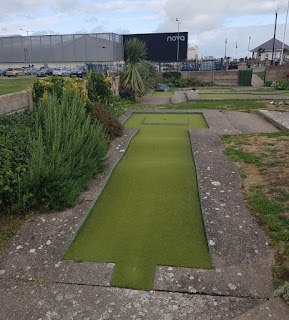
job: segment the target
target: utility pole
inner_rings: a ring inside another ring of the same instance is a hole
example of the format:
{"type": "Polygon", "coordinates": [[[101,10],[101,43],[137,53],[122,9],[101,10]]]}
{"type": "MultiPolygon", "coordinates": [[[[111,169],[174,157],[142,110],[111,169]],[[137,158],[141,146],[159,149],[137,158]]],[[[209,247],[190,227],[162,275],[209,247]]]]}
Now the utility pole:
{"type": "Polygon", "coordinates": [[[289,4],[289,0],[288,0],[288,4],[287,8],[286,19],[284,30],[283,40],[282,47],[280,62],[280,65],[283,64],[284,52],[284,46],[286,31],[288,16],[289,4]]]}
{"type": "Polygon", "coordinates": [[[250,52],[249,54],[250,50],[249,51],[250,46],[251,36],[249,36],[248,47],[248,53],[247,57],[249,60],[249,56],[250,52]]]}
{"type": "Polygon", "coordinates": [[[276,12],[279,10],[276,10],[275,13],[275,24],[274,31],[273,46],[272,52],[271,67],[274,63],[274,60],[275,46],[276,30],[277,22],[277,17],[278,13],[276,12]]]}
{"type": "Polygon", "coordinates": [[[225,54],[224,58],[226,59],[226,55],[227,45],[227,38],[225,41],[225,54]]]}
{"type": "MultiPolygon", "coordinates": [[[[30,48],[29,52],[30,62],[30,66],[31,64],[31,52],[32,48],[31,39],[30,37],[30,48]]],[[[27,39],[28,41],[29,32],[33,32],[35,31],[31,31],[20,28],[20,30],[26,32],[27,34],[27,39]]],[[[27,52],[27,49],[26,50],[27,52]]]]}
{"type": "Polygon", "coordinates": [[[176,20],[176,21],[178,25],[178,33],[177,48],[177,61],[179,61],[179,25],[180,23],[177,17],[176,20]]]}

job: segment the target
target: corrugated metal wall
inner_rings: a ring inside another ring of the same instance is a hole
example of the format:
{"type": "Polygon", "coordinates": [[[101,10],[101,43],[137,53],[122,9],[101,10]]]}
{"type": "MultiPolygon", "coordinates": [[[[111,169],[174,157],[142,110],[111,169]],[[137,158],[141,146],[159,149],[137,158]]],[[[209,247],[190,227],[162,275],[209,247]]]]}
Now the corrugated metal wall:
{"type": "Polygon", "coordinates": [[[0,62],[33,62],[77,62],[81,61],[86,62],[107,62],[120,61],[124,59],[123,54],[122,36],[112,33],[105,33],[97,34],[92,34],[53,35],[34,36],[22,37],[22,36],[6,37],[0,38],[0,62]]]}

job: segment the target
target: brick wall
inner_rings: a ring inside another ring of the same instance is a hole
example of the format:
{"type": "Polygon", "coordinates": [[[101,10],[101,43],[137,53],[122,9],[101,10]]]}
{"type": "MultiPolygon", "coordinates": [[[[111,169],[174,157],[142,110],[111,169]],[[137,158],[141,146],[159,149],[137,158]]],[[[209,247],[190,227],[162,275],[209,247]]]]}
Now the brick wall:
{"type": "MultiPolygon", "coordinates": [[[[181,78],[184,79],[189,79],[194,78],[200,81],[209,82],[213,82],[217,84],[221,84],[238,85],[238,70],[234,71],[185,71],[181,72],[181,78]]],[[[162,73],[158,71],[157,76],[157,82],[162,82],[162,73]]]]}
{"type": "Polygon", "coordinates": [[[3,114],[12,114],[12,113],[24,111],[26,109],[28,109],[32,110],[33,106],[32,94],[31,90],[26,90],[18,92],[4,95],[0,96],[0,115],[3,114]]]}
{"type": "Polygon", "coordinates": [[[266,66],[265,81],[271,81],[273,82],[283,78],[286,78],[286,75],[289,71],[289,65],[281,65],[276,66],[266,66]]]}

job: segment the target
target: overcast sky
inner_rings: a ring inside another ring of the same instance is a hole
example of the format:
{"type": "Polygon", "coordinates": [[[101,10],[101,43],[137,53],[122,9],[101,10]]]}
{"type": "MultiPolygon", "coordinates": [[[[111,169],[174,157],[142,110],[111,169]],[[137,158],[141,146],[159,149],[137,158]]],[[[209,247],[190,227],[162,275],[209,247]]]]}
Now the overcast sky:
{"type": "MultiPolygon", "coordinates": [[[[248,41],[251,36],[250,50],[272,38],[274,31],[275,12],[278,8],[277,40],[283,41],[283,37],[288,0],[208,0],[204,1],[186,0],[151,0],[145,1],[129,0],[9,0],[2,0],[0,11],[0,34],[4,35],[27,34],[19,29],[32,31],[28,35],[51,34],[65,34],[99,32],[132,33],[177,32],[176,17],[181,22],[179,31],[187,31],[189,35],[189,46],[197,45],[201,56],[211,55],[217,57],[224,56],[225,46],[225,40],[228,39],[227,50],[227,56],[236,57],[245,57],[248,53],[248,41]]],[[[289,45],[289,27],[284,41],[289,45]]]]}

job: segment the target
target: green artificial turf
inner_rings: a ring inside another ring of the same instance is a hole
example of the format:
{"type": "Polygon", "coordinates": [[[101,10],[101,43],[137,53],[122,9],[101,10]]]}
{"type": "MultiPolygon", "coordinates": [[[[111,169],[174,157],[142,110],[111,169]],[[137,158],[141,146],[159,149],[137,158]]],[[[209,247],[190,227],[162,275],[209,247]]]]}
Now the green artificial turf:
{"type": "Polygon", "coordinates": [[[139,131],[132,141],[122,160],[118,164],[114,170],[104,190],[92,210],[88,218],[64,256],[65,260],[108,262],[116,263],[116,269],[112,282],[112,286],[127,287],[137,289],[152,290],[155,265],[203,268],[212,268],[200,207],[195,169],[188,132],[189,128],[207,128],[206,122],[201,114],[133,114],[126,123],[125,127],[139,127],[139,131]],[[152,125],[143,124],[146,118],[152,125]]]}

